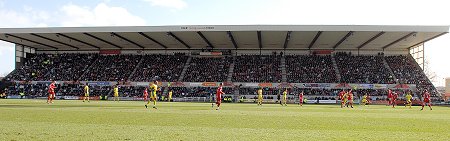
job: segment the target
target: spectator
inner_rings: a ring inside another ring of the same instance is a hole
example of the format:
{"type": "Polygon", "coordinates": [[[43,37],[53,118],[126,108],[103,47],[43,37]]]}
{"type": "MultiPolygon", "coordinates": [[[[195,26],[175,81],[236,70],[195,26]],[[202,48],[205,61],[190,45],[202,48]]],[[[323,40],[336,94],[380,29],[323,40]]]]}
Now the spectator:
{"type": "Polygon", "coordinates": [[[179,77],[188,58],[189,57],[184,55],[178,54],[174,55],[147,55],[143,56],[143,61],[137,67],[136,71],[132,77],[131,75],[131,81],[144,82],[150,82],[154,76],[157,76],[161,79],[158,81],[165,82],[171,82],[178,81],[179,77]]]}
{"type": "Polygon", "coordinates": [[[281,62],[281,56],[271,55],[242,55],[236,57],[235,65],[234,69],[233,78],[232,80],[235,82],[281,82],[282,76],[280,64],[281,62]]]}
{"type": "Polygon", "coordinates": [[[82,78],[82,80],[87,81],[127,81],[129,76],[130,76],[134,69],[141,59],[142,56],[138,55],[103,55],[105,56],[100,56],[96,63],[94,63],[82,78]]]}
{"type": "Polygon", "coordinates": [[[432,84],[419,66],[413,59],[412,57],[402,56],[404,55],[401,55],[397,56],[386,56],[385,58],[391,69],[398,80],[399,83],[404,84],[416,84],[418,91],[423,91],[427,88],[429,90],[432,97],[435,97],[437,93],[436,89],[432,84]]]}
{"type": "Polygon", "coordinates": [[[51,80],[64,81],[71,81],[79,79],[81,76],[98,56],[98,54],[66,54],[37,54],[33,57],[25,61],[25,64],[8,76],[7,80],[28,81],[26,80],[35,81],[47,81],[51,80]]]}
{"type": "Polygon", "coordinates": [[[383,56],[352,56],[351,54],[341,53],[336,53],[335,58],[336,56],[336,61],[341,77],[341,82],[352,83],[364,83],[387,84],[391,84],[395,83],[392,75],[385,66],[383,62],[383,56]]]}
{"type": "Polygon", "coordinates": [[[188,82],[225,82],[228,76],[230,65],[232,62],[232,58],[230,57],[221,57],[217,58],[203,57],[193,57],[190,65],[185,75],[183,81],[188,82]]]}
{"type": "Polygon", "coordinates": [[[332,59],[330,55],[325,56],[313,55],[287,55],[286,58],[286,64],[287,78],[288,82],[293,83],[337,83],[336,73],[332,63],[332,59]]]}

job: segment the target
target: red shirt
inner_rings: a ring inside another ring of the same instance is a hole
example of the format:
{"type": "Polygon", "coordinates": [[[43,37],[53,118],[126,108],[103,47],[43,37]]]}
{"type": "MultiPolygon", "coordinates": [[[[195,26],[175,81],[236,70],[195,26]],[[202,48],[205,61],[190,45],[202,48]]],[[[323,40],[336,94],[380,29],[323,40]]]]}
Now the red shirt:
{"type": "Polygon", "coordinates": [[[344,95],[345,93],[346,92],[342,91],[339,93],[339,97],[342,101],[344,99],[344,95]]]}
{"type": "Polygon", "coordinates": [[[390,90],[388,90],[388,98],[392,98],[392,91],[390,90]]]}
{"type": "Polygon", "coordinates": [[[49,85],[48,92],[50,93],[54,93],[54,89],[56,88],[54,83],[52,83],[49,85]]]}
{"type": "Polygon", "coordinates": [[[353,94],[350,92],[349,91],[348,100],[353,100],[353,94]]]}
{"type": "Polygon", "coordinates": [[[393,94],[392,96],[393,100],[396,100],[398,96],[398,94],[393,94]]]}
{"type": "Polygon", "coordinates": [[[144,91],[144,96],[148,96],[148,92],[146,88],[144,91]]]}
{"type": "Polygon", "coordinates": [[[425,92],[423,97],[425,98],[423,99],[428,99],[429,101],[430,97],[430,94],[427,92],[425,92]]]}
{"type": "Polygon", "coordinates": [[[303,99],[303,93],[300,93],[299,96],[300,99],[303,99]]]}
{"type": "Polygon", "coordinates": [[[217,88],[219,89],[216,90],[216,97],[217,99],[221,99],[221,94],[223,94],[222,87],[221,86],[217,88]]]}

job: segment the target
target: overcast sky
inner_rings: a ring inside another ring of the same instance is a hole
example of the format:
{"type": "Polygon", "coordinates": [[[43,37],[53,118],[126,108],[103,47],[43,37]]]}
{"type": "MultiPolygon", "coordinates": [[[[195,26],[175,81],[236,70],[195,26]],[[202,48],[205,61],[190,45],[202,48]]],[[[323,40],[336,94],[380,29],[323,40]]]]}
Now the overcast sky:
{"type": "MultiPolygon", "coordinates": [[[[149,26],[160,25],[226,25],[259,24],[318,25],[450,25],[450,19],[448,13],[450,13],[450,2],[443,0],[182,0],[87,0],[81,1],[59,0],[0,0],[0,27],[50,27],[81,26],[122,26],[145,25],[149,26]]],[[[450,64],[448,63],[450,51],[450,35],[446,34],[426,44],[426,55],[429,59],[431,67],[439,76],[439,80],[435,85],[439,86],[443,85],[443,77],[450,77],[450,64]]],[[[0,41],[0,77],[14,69],[14,45],[0,41]]]]}

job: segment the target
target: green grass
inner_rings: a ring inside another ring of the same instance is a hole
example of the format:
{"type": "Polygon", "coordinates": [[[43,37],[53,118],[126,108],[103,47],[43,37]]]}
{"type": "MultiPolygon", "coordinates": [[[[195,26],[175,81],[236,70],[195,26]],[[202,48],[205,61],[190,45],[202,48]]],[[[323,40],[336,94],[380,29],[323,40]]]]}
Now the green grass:
{"type": "Polygon", "coordinates": [[[54,104],[46,105],[44,100],[8,100],[0,99],[0,140],[127,140],[434,140],[450,140],[450,107],[435,107],[431,112],[428,107],[424,111],[420,111],[420,107],[407,108],[403,107],[391,108],[383,105],[357,106],[353,109],[346,108],[342,109],[335,105],[305,105],[301,108],[297,105],[289,105],[285,107],[274,104],[266,104],[260,107],[255,104],[247,104],[225,103],[220,111],[213,110],[210,103],[172,103],[158,102],[158,110],[144,108],[144,101],[122,101],[118,103],[110,101],[93,101],[86,103],[79,101],[57,100],[54,104]]]}

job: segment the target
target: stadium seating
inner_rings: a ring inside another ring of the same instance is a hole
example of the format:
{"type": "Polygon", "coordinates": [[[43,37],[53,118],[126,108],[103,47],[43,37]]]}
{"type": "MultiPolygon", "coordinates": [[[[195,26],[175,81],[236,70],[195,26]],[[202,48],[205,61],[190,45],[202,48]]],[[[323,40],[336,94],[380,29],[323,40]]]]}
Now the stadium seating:
{"type": "Polygon", "coordinates": [[[281,67],[280,68],[281,62],[281,56],[273,55],[242,55],[236,57],[235,65],[234,70],[232,82],[281,82],[282,78],[281,67]]]}
{"type": "MultiPolygon", "coordinates": [[[[215,96],[217,88],[217,87],[177,87],[170,87],[169,86],[168,91],[172,90],[173,92],[173,97],[206,97],[215,96]]],[[[234,94],[234,92],[232,88],[228,87],[223,87],[223,92],[226,94],[234,94]]]]}
{"type": "Polygon", "coordinates": [[[46,73],[50,71],[48,69],[52,68],[50,59],[52,55],[42,54],[38,54],[33,57],[25,61],[24,65],[17,69],[11,74],[8,75],[7,80],[29,81],[38,81],[47,79],[48,80],[50,78],[45,78],[46,73]]]}
{"type": "Polygon", "coordinates": [[[286,63],[287,79],[289,83],[334,83],[338,82],[333,66],[331,56],[327,55],[328,56],[310,55],[287,55],[286,58],[286,63]]]}
{"type": "MultiPolygon", "coordinates": [[[[147,86],[134,86],[120,85],[118,86],[119,90],[119,96],[122,97],[143,97],[144,91],[146,87],[147,86]]],[[[162,96],[163,93],[165,89],[165,87],[160,87],[158,91],[157,90],[157,94],[159,97],[162,96]]],[[[113,96],[113,91],[109,92],[109,94],[110,97],[113,96]]],[[[149,89],[148,91],[149,97],[151,93],[151,92],[149,89]]]]}
{"type": "Polygon", "coordinates": [[[99,57],[98,61],[93,64],[86,73],[81,79],[83,81],[127,81],[129,76],[130,76],[136,66],[139,62],[142,56],[140,55],[105,55],[99,57]]]}
{"type": "MultiPolygon", "coordinates": [[[[8,88],[8,95],[20,95],[21,91],[22,92],[26,95],[25,96],[33,98],[34,97],[44,97],[48,96],[47,87],[48,89],[48,84],[44,84],[43,83],[39,84],[17,84],[13,85],[8,88]]],[[[60,86],[58,83],[56,86],[55,92],[58,92],[60,86]]]]}
{"type": "Polygon", "coordinates": [[[233,61],[231,57],[221,57],[217,58],[217,57],[213,58],[207,57],[194,57],[191,61],[190,65],[184,77],[183,81],[188,82],[222,82],[226,81],[229,71],[229,67],[232,62],[233,61]]]}
{"type": "Polygon", "coordinates": [[[143,57],[143,61],[137,67],[136,71],[130,80],[132,81],[143,82],[148,82],[152,81],[155,76],[159,76],[159,81],[166,82],[171,82],[178,81],[180,75],[187,60],[188,56],[184,55],[144,55],[143,57]]]}
{"type": "Polygon", "coordinates": [[[405,84],[416,84],[419,91],[423,91],[423,90],[427,89],[432,92],[431,93],[432,96],[436,96],[436,90],[432,84],[422,70],[413,59],[413,58],[406,56],[398,55],[400,56],[386,56],[385,58],[387,62],[392,70],[394,74],[400,83],[405,84]]]}
{"type": "MultiPolygon", "coordinates": [[[[118,87],[119,91],[119,96],[124,97],[143,97],[143,94],[145,87],[133,86],[120,86],[118,87]]],[[[111,91],[109,94],[110,97],[113,96],[113,92],[111,91]]],[[[147,92],[150,94],[150,91],[147,92]]]]}
{"type": "Polygon", "coordinates": [[[47,80],[69,81],[78,80],[85,71],[98,56],[97,54],[36,54],[35,56],[25,61],[24,65],[13,73],[9,75],[8,80],[31,81],[49,81],[47,80]]]}
{"type": "MultiPolygon", "coordinates": [[[[37,54],[24,62],[24,65],[7,76],[6,80],[25,81],[48,81],[53,80],[74,82],[65,84],[58,84],[56,90],[57,96],[82,96],[83,90],[82,85],[78,84],[78,80],[85,81],[125,81],[148,82],[158,75],[160,81],[174,82],[178,80],[189,57],[183,54],[167,55],[110,55],[88,54],[37,54]]],[[[332,56],[326,55],[285,55],[287,83],[335,83],[339,82],[356,83],[370,83],[391,84],[395,83],[393,76],[397,78],[399,83],[406,84],[416,84],[419,91],[413,95],[419,96],[425,88],[430,90],[433,97],[437,97],[435,88],[412,58],[408,56],[389,56],[375,55],[357,56],[339,52],[334,56],[342,80],[337,80],[332,61],[332,56]],[[387,67],[393,71],[392,75],[387,67]],[[385,58],[387,65],[383,62],[385,58]]],[[[228,76],[230,65],[234,62],[233,82],[281,82],[282,78],[281,67],[281,55],[241,55],[234,58],[229,56],[217,57],[203,57],[193,56],[182,82],[225,82],[228,76]]],[[[17,84],[9,88],[8,93],[17,95],[22,91],[27,91],[26,95],[36,97],[47,96],[47,85],[43,83],[33,84],[17,84]]],[[[190,88],[180,87],[169,87],[169,90],[174,90],[173,97],[207,97],[215,92],[216,88],[206,87],[194,87],[190,88]]],[[[294,88],[290,94],[295,95],[304,90],[306,95],[331,97],[336,96],[340,89],[302,89],[294,88]]],[[[144,86],[119,86],[120,95],[126,97],[142,97],[144,86]]],[[[91,96],[107,95],[112,96],[112,86],[91,86],[91,96]]],[[[386,96],[386,90],[359,89],[354,91],[355,95],[360,96],[366,93],[372,96],[386,96]]],[[[239,88],[241,95],[256,94],[256,88],[239,88]]],[[[269,88],[264,91],[264,95],[276,95],[282,91],[276,88],[269,88]]],[[[233,88],[223,87],[227,94],[234,94],[233,88]]],[[[165,88],[157,92],[160,96],[165,88]]]]}
{"type": "Polygon", "coordinates": [[[341,82],[352,83],[366,83],[387,84],[391,84],[395,83],[393,77],[389,71],[386,67],[383,62],[383,56],[378,55],[376,56],[355,56],[350,54],[342,53],[336,53],[335,57],[338,68],[340,72],[341,78],[341,82]]]}
{"type": "MultiPolygon", "coordinates": [[[[260,88],[239,88],[239,94],[242,95],[257,95],[257,90],[260,88]]],[[[270,95],[277,95],[278,93],[282,93],[282,91],[280,89],[276,88],[263,88],[263,96],[270,95]]]]}
{"type": "MultiPolygon", "coordinates": [[[[167,87],[161,87],[161,91],[156,92],[160,99],[162,96],[167,97],[169,91],[173,90],[173,98],[194,97],[208,97],[215,96],[216,87],[169,87],[165,94],[163,93],[167,87]]],[[[48,94],[47,89],[49,84],[41,83],[36,84],[16,84],[8,88],[8,95],[19,95],[22,91],[28,98],[47,97],[48,94]]],[[[288,89],[290,97],[289,99],[297,98],[298,94],[303,91],[305,96],[311,97],[316,100],[334,100],[342,89],[327,89],[293,88],[288,89]]],[[[55,91],[57,96],[84,96],[83,87],[84,86],[76,83],[70,84],[63,83],[65,84],[56,84],[56,88],[55,91]]],[[[387,95],[387,90],[378,89],[356,89],[358,90],[353,90],[354,98],[358,99],[366,94],[378,100],[385,100],[387,95]]],[[[133,86],[119,85],[119,96],[124,97],[143,97],[144,86],[133,86]]],[[[112,86],[101,86],[97,85],[95,86],[90,86],[90,96],[94,97],[101,96],[113,97],[112,86]]],[[[284,89],[280,88],[266,88],[263,89],[263,95],[264,99],[276,99],[278,94],[282,95],[284,89]]],[[[256,90],[259,88],[239,88],[239,95],[257,95],[256,90]]],[[[393,91],[399,94],[399,99],[404,99],[405,90],[399,89],[393,89],[393,91]]],[[[223,87],[224,93],[234,95],[234,89],[229,87],[223,87]]],[[[420,97],[422,93],[420,92],[416,92],[412,94],[415,97],[420,97]]],[[[443,100],[438,97],[434,96],[432,98],[433,101],[438,101],[443,100]]]]}
{"type": "MultiPolygon", "coordinates": [[[[68,96],[84,96],[84,86],[76,83],[72,83],[74,84],[64,84],[62,85],[58,84],[59,91],[57,91],[55,92],[59,94],[57,95],[68,96]]],[[[100,94],[98,93],[92,93],[91,91],[90,96],[97,96],[100,94]]],[[[95,90],[94,88],[90,88],[91,90],[95,90]]],[[[47,93],[44,94],[47,95],[47,93]]],[[[47,87],[46,88],[47,90],[47,87]]]]}
{"type": "Polygon", "coordinates": [[[52,67],[53,67],[48,73],[46,78],[48,78],[51,80],[76,80],[81,77],[81,76],[88,68],[95,59],[97,59],[98,55],[94,54],[61,54],[54,58],[52,67]]]}

